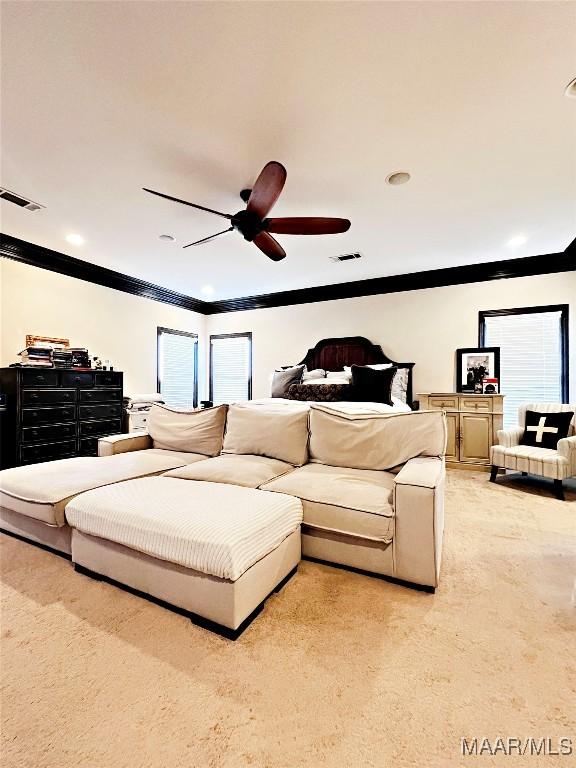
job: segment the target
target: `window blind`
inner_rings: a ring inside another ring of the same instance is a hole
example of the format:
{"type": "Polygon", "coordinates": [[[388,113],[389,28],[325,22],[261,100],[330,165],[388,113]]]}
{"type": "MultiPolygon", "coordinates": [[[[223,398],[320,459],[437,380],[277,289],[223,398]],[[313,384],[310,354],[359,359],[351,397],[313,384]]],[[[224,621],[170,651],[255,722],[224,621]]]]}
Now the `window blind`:
{"type": "Polygon", "coordinates": [[[174,407],[188,409],[196,406],[197,355],[196,351],[197,339],[196,335],[164,329],[158,329],[158,375],[159,391],[167,404],[174,407]]]}
{"type": "Polygon", "coordinates": [[[210,365],[211,399],[214,404],[229,403],[250,399],[251,395],[251,333],[226,336],[210,336],[210,365]]]}
{"type": "Polygon", "coordinates": [[[505,395],[504,404],[504,427],[509,428],[517,425],[517,413],[519,405],[531,402],[535,403],[562,402],[562,352],[561,311],[542,311],[523,314],[488,316],[484,318],[484,345],[500,347],[500,392],[505,395]]]}

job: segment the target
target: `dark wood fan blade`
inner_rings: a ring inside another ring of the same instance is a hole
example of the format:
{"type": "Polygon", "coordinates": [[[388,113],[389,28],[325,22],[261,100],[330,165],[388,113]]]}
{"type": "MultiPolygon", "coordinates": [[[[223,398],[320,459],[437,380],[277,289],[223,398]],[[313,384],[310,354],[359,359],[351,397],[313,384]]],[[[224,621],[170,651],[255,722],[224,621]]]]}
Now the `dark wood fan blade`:
{"type": "Polygon", "coordinates": [[[231,231],[235,228],[231,227],[207,237],[183,246],[183,248],[187,248],[193,246],[194,246],[208,242],[221,235],[231,231]]]}
{"type": "Polygon", "coordinates": [[[203,206],[191,203],[187,201],[170,196],[147,188],[143,188],[143,190],[160,197],[192,207],[196,209],[202,210],[219,216],[229,220],[233,219],[231,215],[225,214],[203,206]]]}
{"type": "Polygon", "coordinates": [[[279,261],[285,258],[286,254],[284,250],[276,240],[271,235],[264,231],[262,231],[251,241],[258,246],[257,247],[271,259],[274,261],[279,261]]]}
{"type": "Polygon", "coordinates": [[[266,230],[278,234],[311,235],[319,235],[341,233],[345,232],[351,227],[351,223],[348,219],[319,217],[291,217],[287,218],[273,218],[269,219],[265,222],[266,230]]]}
{"type": "Polygon", "coordinates": [[[254,185],[247,206],[247,211],[255,214],[261,219],[265,218],[277,200],[284,186],[287,174],[286,170],[282,164],[275,161],[271,161],[265,165],[254,185]]]}

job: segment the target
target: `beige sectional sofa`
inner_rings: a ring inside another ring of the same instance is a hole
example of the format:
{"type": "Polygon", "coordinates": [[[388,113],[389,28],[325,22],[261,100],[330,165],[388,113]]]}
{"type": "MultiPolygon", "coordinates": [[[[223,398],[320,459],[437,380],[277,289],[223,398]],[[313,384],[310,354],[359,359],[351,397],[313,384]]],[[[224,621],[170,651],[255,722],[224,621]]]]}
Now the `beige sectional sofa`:
{"type": "Polygon", "coordinates": [[[181,412],[155,405],[149,418],[149,434],[117,436],[100,440],[98,458],[77,458],[6,470],[0,473],[0,528],[70,555],[76,567],[147,594],[224,627],[235,637],[269,594],[296,568],[301,555],[398,579],[432,590],[438,585],[442,546],[446,427],[442,411],[393,414],[343,414],[323,406],[245,403],[194,412],[181,412]]]}

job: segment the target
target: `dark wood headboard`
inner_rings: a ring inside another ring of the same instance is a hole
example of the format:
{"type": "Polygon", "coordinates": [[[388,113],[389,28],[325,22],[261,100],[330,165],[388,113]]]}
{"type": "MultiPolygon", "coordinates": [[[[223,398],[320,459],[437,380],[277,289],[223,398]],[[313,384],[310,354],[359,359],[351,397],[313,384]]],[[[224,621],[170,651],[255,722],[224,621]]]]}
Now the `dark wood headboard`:
{"type": "Polygon", "coordinates": [[[412,371],[414,363],[400,363],[392,360],[384,354],[381,347],[372,343],[363,336],[323,339],[307,352],[300,364],[305,364],[309,370],[320,368],[331,371],[341,370],[345,366],[390,363],[400,368],[408,369],[407,405],[412,406],[413,393],[412,388],[412,371]]]}

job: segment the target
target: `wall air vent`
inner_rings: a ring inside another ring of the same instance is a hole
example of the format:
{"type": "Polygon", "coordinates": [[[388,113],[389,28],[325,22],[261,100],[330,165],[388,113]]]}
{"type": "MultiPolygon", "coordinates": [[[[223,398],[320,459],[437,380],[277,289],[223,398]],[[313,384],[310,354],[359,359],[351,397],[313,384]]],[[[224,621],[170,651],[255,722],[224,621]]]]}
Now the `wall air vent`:
{"type": "Polygon", "coordinates": [[[22,208],[24,208],[30,211],[38,211],[46,207],[23,197],[11,191],[4,188],[0,188],[0,199],[10,202],[22,208]]]}
{"type": "Polygon", "coordinates": [[[362,254],[358,252],[352,253],[342,255],[334,256],[329,256],[330,260],[337,262],[342,262],[361,258],[362,254]]]}

